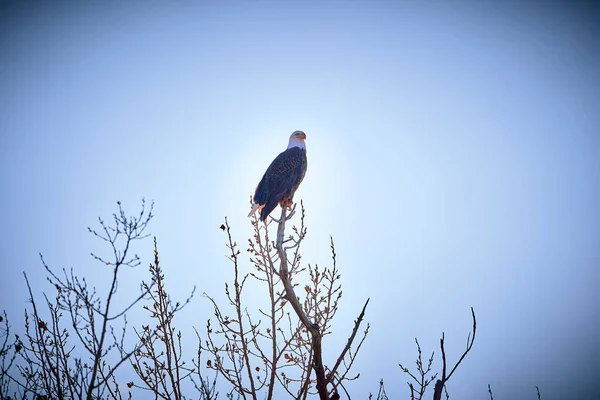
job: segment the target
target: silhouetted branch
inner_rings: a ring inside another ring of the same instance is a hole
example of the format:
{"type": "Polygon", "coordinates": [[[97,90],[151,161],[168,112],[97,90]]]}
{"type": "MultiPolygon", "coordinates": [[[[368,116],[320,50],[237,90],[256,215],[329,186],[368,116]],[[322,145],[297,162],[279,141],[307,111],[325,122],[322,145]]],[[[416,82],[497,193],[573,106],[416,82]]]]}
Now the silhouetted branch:
{"type": "MultiPolygon", "coordinates": [[[[17,355],[22,350],[22,346],[19,342],[18,336],[15,337],[14,341],[10,341],[11,331],[6,311],[3,311],[0,317],[0,338],[1,342],[0,349],[0,399],[11,398],[9,386],[13,379],[9,373],[13,366],[17,355]]],[[[16,397],[15,393],[12,397],[16,397]]]]}
{"type": "MultiPolygon", "coordinates": [[[[297,246],[303,237],[303,234],[293,246],[284,248],[285,222],[291,218],[286,216],[287,207],[283,207],[279,221],[275,247],[279,256],[280,266],[279,275],[284,286],[287,299],[301,322],[310,334],[312,339],[312,360],[311,365],[315,372],[316,378],[316,387],[320,400],[326,400],[333,398],[340,398],[334,383],[331,398],[328,394],[327,384],[332,384],[342,361],[350,349],[363,318],[369,300],[367,300],[359,316],[355,322],[355,326],[352,333],[340,355],[334,367],[328,375],[326,375],[322,357],[322,338],[325,333],[329,316],[323,320],[324,326],[320,326],[316,321],[311,321],[302,307],[291,282],[291,274],[288,267],[287,250],[297,246]]],[[[329,281],[332,285],[338,277],[335,266],[336,256],[332,240],[331,245],[334,264],[329,281]]],[[[320,280],[320,274],[316,267],[312,279],[316,286],[320,280]]],[[[354,355],[351,355],[350,363],[339,381],[341,383],[354,361],[354,355]]],[[[331,301],[331,295],[339,290],[330,285],[328,292],[328,301],[331,301]]],[[[333,308],[337,310],[337,305],[341,292],[339,293],[333,308]]],[[[359,349],[368,331],[368,327],[359,345],[359,349]]],[[[314,307],[318,305],[318,300],[314,299],[314,307]]],[[[304,207],[302,207],[302,222],[304,217],[304,207]]],[[[306,287],[308,293],[311,289],[306,287]]],[[[330,310],[329,305],[325,309],[330,310]]]]}
{"type": "Polygon", "coordinates": [[[416,389],[412,382],[407,382],[411,393],[411,400],[420,400],[422,399],[429,384],[434,381],[438,373],[432,374],[428,379],[426,375],[430,373],[434,357],[434,353],[433,351],[427,363],[427,367],[424,367],[421,348],[417,338],[415,338],[418,354],[416,362],[417,368],[417,375],[413,374],[409,369],[400,364],[399,365],[402,370],[411,377],[418,386],[418,390],[416,389]]]}
{"type": "Polygon", "coordinates": [[[287,255],[283,246],[285,227],[286,215],[287,207],[281,207],[282,211],[277,230],[276,247],[279,256],[280,264],[280,277],[285,289],[286,294],[286,298],[290,303],[296,314],[306,329],[310,332],[312,339],[312,364],[315,371],[317,381],[316,386],[319,396],[321,400],[328,400],[327,388],[326,387],[327,383],[322,358],[322,354],[321,335],[319,331],[319,326],[315,323],[310,321],[303,309],[296,295],[290,280],[290,273],[288,269],[287,255]]]}
{"type": "MultiPolygon", "coordinates": [[[[180,400],[184,398],[182,391],[182,381],[191,376],[197,370],[185,367],[185,362],[182,358],[181,331],[176,333],[173,322],[176,313],[188,304],[196,288],[183,304],[178,302],[173,305],[171,299],[166,290],[163,271],[160,265],[157,241],[154,237],[154,261],[149,268],[152,279],[151,283],[142,282],[142,287],[147,290],[154,287],[149,294],[150,306],[144,304],[143,309],[150,313],[150,318],[156,321],[156,330],[151,330],[149,325],[142,325],[141,331],[135,330],[140,344],[135,351],[131,363],[135,372],[142,380],[145,386],[141,386],[131,382],[129,386],[135,386],[151,391],[156,398],[180,400]]],[[[198,372],[202,382],[204,382],[199,370],[198,372]]]]}
{"type": "MultiPolygon", "coordinates": [[[[379,384],[379,388],[376,400],[389,400],[384,387],[384,383],[383,379],[381,379],[379,384]]],[[[368,399],[371,400],[373,399],[373,397],[372,393],[370,393],[368,399]]]]}
{"type": "MultiPolygon", "coordinates": [[[[355,321],[355,325],[351,334],[348,339],[346,344],[338,358],[334,366],[328,376],[328,383],[332,381],[333,377],[335,376],[340,365],[344,359],[347,353],[350,349],[353,342],[355,338],[361,323],[363,320],[366,309],[370,299],[367,299],[358,317],[355,321]]],[[[368,326],[363,337],[363,342],[369,328],[368,326]]]]}
{"type": "MultiPolygon", "coordinates": [[[[118,212],[113,215],[114,225],[106,223],[99,217],[100,229],[88,228],[89,232],[110,245],[111,259],[92,253],[94,259],[111,268],[111,280],[104,297],[100,296],[95,289],[88,284],[85,278],[79,278],[72,270],[63,269],[60,277],[49,267],[41,256],[42,263],[48,274],[48,280],[56,290],[56,297],[53,302],[44,294],[49,316],[49,320],[43,320],[27,276],[24,275],[31,303],[32,313],[25,313],[26,343],[19,342],[23,363],[17,367],[26,383],[20,384],[24,396],[31,394],[39,398],[78,399],[106,398],[121,399],[122,395],[114,377],[116,370],[140,348],[139,344],[127,352],[124,347],[127,322],[125,314],[150,293],[152,285],[148,286],[124,308],[114,311],[114,301],[118,288],[120,272],[123,267],[137,267],[141,259],[135,254],[131,255],[133,242],[148,237],[145,232],[152,217],[153,205],[147,209],[143,199],[141,210],[137,216],[128,217],[118,201],[118,212]],[[114,320],[124,318],[119,338],[115,333],[114,320]],[[63,311],[69,316],[70,330],[61,325],[63,311]],[[79,340],[79,345],[70,342],[71,336],[79,340]]],[[[159,331],[155,328],[148,336],[153,337],[159,331]]]]}
{"type": "Polygon", "coordinates": [[[476,319],[474,310],[471,306],[472,317],[473,321],[472,336],[470,332],[467,339],[467,344],[465,350],[448,375],[446,374],[447,368],[446,356],[445,351],[444,342],[445,338],[443,332],[440,340],[440,344],[442,356],[443,367],[442,378],[436,381],[434,392],[434,400],[441,400],[442,391],[444,388],[446,383],[463,360],[471,349],[473,345],[475,339],[476,331],[476,319]]]}

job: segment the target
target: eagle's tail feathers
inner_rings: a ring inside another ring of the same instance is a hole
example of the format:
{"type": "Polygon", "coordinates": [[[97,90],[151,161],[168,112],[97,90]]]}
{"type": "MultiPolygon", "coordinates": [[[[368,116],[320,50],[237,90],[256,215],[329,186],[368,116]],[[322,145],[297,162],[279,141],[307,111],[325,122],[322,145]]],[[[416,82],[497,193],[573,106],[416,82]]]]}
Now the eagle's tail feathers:
{"type": "Polygon", "coordinates": [[[264,206],[264,205],[262,206],[256,203],[254,203],[252,207],[252,209],[248,215],[248,217],[250,217],[258,210],[263,208],[264,206]]]}
{"type": "Polygon", "coordinates": [[[265,221],[270,213],[275,209],[278,204],[277,202],[269,201],[268,201],[261,210],[261,212],[260,217],[261,221],[265,221]]]}

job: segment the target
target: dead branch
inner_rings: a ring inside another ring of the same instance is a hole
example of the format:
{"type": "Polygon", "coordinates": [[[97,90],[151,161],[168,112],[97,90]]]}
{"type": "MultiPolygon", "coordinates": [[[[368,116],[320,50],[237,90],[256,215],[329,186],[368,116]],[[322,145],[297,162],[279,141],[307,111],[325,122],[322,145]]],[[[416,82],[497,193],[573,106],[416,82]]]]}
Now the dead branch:
{"type": "Polygon", "coordinates": [[[328,375],[328,383],[331,382],[337,371],[340,365],[344,359],[346,354],[349,350],[354,340],[364,316],[366,309],[370,299],[367,299],[358,317],[355,321],[355,325],[351,334],[347,341],[345,346],[339,356],[334,366],[331,371],[328,375]]]}
{"type": "Polygon", "coordinates": [[[434,381],[438,373],[432,374],[428,379],[427,375],[430,373],[434,358],[434,351],[427,361],[427,367],[423,362],[422,351],[418,339],[415,337],[415,341],[418,353],[416,362],[417,370],[416,374],[414,374],[406,367],[399,363],[399,365],[403,372],[409,375],[415,383],[417,387],[411,382],[407,382],[411,393],[411,400],[420,400],[422,399],[429,384],[434,381]]]}
{"type": "Polygon", "coordinates": [[[447,368],[446,356],[445,351],[444,342],[445,338],[443,332],[440,340],[440,344],[442,356],[442,378],[437,380],[434,389],[434,400],[441,400],[442,391],[445,387],[446,382],[448,381],[454,372],[472,348],[475,339],[476,331],[476,319],[473,307],[471,307],[472,318],[473,320],[472,335],[470,332],[468,336],[466,348],[465,350],[448,375],[446,374],[447,368]]]}
{"type": "MultiPolygon", "coordinates": [[[[332,371],[326,377],[322,356],[322,339],[324,332],[321,328],[315,321],[311,321],[303,309],[291,282],[291,275],[288,267],[287,250],[297,246],[304,236],[300,237],[295,245],[284,249],[285,223],[290,218],[286,216],[287,207],[282,207],[282,211],[278,226],[275,247],[279,256],[280,264],[280,268],[279,275],[284,286],[287,300],[289,301],[300,321],[310,334],[312,339],[312,368],[314,369],[316,377],[316,387],[320,400],[328,400],[332,398],[340,398],[334,384],[332,397],[328,393],[327,385],[332,383],[335,375],[340,364],[349,350],[364,316],[365,311],[369,301],[367,300],[359,316],[355,322],[355,326],[351,335],[347,343],[339,357],[332,371]]],[[[332,242],[333,257],[335,263],[335,253],[332,242]]]]}

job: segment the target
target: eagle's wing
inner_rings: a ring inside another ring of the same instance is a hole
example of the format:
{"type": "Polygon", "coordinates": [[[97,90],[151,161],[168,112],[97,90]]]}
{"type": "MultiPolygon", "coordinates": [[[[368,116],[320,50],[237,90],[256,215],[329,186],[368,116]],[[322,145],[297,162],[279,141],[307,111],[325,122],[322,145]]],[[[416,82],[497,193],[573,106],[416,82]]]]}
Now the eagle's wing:
{"type": "Polygon", "coordinates": [[[279,154],[268,168],[256,189],[254,197],[255,206],[252,210],[261,209],[261,220],[265,220],[272,210],[283,200],[291,200],[296,190],[304,177],[307,165],[306,154],[305,150],[297,147],[292,147],[279,154]]]}

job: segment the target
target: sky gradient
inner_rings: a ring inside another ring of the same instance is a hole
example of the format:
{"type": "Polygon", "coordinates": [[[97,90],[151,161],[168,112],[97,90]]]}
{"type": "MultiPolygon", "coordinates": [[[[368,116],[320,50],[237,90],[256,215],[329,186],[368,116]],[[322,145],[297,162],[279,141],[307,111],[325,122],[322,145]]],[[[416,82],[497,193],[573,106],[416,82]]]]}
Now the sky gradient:
{"type": "MultiPolygon", "coordinates": [[[[451,361],[460,355],[471,325],[469,307],[475,307],[479,330],[473,349],[448,385],[451,398],[486,398],[489,382],[497,399],[534,399],[537,384],[544,399],[597,399],[595,372],[600,370],[600,44],[598,5],[579,2],[280,2],[218,2],[111,2],[3,3],[0,9],[0,182],[1,252],[0,309],[6,309],[13,325],[20,326],[27,299],[22,272],[28,273],[37,293],[48,291],[38,253],[55,269],[72,267],[101,287],[104,276],[88,255],[101,247],[85,229],[115,211],[117,199],[133,214],[143,198],[155,201],[156,217],[149,230],[156,236],[171,292],[184,299],[192,288],[217,296],[230,273],[223,234],[218,228],[227,215],[237,241],[243,244],[250,233],[249,197],[272,158],[285,149],[290,133],[300,129],[307,134],[308,172],[295,197],[306,204],[308,232],[303,251],[304,262],[330,265],[329,235],[333,235],[345,292],[331,339],[331,354],[346,338],[365,298],[372,298],[366,317],[372,328],[355,368],[362,378],[349,385],[354,398],[366,398],[384,377],[390,398],[408,398],[407,386],[397,363],[412,364],[415,358],[414,337],[418,337],[426,355],[437,348],[443,330],[451,361]]],[[[211,311],[207,300],[198,295],[184,312],[180,328],[193,339],[192,324],[202,328],[211,311]]],[[[137,249],[145,266],[152,258],[149,241],[137,249]]]]}

